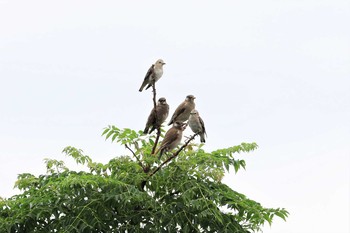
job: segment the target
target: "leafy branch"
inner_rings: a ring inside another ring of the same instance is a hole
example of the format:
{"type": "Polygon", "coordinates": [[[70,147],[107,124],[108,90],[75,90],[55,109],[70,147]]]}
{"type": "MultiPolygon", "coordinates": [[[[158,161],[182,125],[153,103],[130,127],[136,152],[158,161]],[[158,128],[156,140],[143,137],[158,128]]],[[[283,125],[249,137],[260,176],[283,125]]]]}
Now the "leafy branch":
{"type": "Polygon", "coordinates": [[[142,167],[143,170],[145,170],[145,168],[142,163],[141,161],[132,149],[126,144],[125,145],[125,146],[132,154],[136,159],[141,167],[142,167]]]}

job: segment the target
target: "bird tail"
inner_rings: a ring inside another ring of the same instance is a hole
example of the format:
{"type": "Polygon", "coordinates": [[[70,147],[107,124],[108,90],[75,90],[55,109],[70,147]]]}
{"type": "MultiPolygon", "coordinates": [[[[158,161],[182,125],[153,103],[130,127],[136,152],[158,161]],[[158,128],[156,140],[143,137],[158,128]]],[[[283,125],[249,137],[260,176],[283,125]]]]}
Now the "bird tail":
{"type": "Polygon", "coordinates": [[[153,84],[148,84],[148,85],[145,89],[145,90],[149,89],[152,85],[153,84]]]}
{"type": "Polygon", "coordinates": [[[160,150],[160,147],[158,147],[152,155],[154,156],[158,154],[160,150]]]}
{"type": "Polygon", "coordinates": [[[156,150],[153,155],[155,156],[156,155],[159,153],[158,159],[160,160],[162,155],[163,155],[163,154],[165,150],[165,148],[160,147],[157,149],[156,150]]]}
{"type": "Polygon", "coordinates": [[[205,136],[203,132],[201,135],[200,133],[200,139],[201,143],[205,143],[206,141],[205,140],[205,136]]]}
{"type": "Polygon", "coordinates": [[[144,81],[141,86],[139,90],[139,92],[142,92],[143,88],[146,86],[147,82],[144,81]]]}
{"type": "Polygon", "coordinates": [[[143,134],[148,134],[149,127],[146,127],[143,132],[143,134]]]}
{"type": "Polygon", "coordinates": [[[149,132],[149,134],[150,134],[157,128],[153,126],[152,127],[149,132]]]}
{"type": "MultiPolygon", "coordinates": [[[[165,149],[161,149],[160,152],[159,156],[158,157],[159,161],[160,160],[163,154],[164,150],[165,149]]],[[[157,154],[156,152],[155,154],[157,154]]],[[[158,150],[157,151],[158,153],[158,150]]]]}

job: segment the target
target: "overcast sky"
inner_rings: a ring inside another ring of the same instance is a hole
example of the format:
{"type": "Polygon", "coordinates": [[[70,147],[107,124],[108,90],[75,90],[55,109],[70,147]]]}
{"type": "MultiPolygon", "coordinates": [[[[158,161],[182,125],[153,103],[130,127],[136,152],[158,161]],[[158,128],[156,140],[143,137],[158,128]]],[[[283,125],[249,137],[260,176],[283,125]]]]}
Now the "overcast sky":
{"type": "Polygon", "coordinates": [[[148,67],[160,57],[165,61],[164,74],[157,84],[157,97],[166,97],[172,113],[188,94],[196,95],[197,109],[205,122],[208,136],[204,149],[209,151],[248,142],[256,142],[260,147],[254,152],[237,156],[246,160],[247,169],[236,174],[228,174],[223,180],[233,188],[266,207],[284,207],[291,213],[286,223],[277,217],[272,226],[263,227],[265,233],[349,233],[349,225],[350,85],[350,2],[343,0],[187,1],[12,1],[0,0],[0,196],[9,197],[19,192],[12,188],[18,174],[28,172],[37,175],[45,173],[44,158],[62,159],[74,164],[60,152],[67,145],[82,149],[96,161],[106,162],[116,156],[127,153],[123,148],[100,137],[104,127],[111,124],[121,128],[143,129],[152,106],[151,91],[137,92],[148,67]]]}

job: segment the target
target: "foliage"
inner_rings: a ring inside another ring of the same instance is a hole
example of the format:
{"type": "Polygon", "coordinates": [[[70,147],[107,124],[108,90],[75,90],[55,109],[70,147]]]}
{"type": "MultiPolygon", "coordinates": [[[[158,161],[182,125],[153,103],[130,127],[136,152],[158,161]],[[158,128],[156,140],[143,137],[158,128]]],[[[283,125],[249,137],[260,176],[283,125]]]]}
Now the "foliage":
{"type": "Polygon", "coordinates": [[[263,208],[260,204],[233,190],[221,181],[226,171],[233,170],[237,172],[246,166],[245,161],[233,158],[236,153],[253,151],[257,148],[257,143],[246,143],[236,146],[211,152],[205,152],[200,145],[190,144],[193,137],[187,140],[184,145],[175,152],[171,156],[160,161],[152,153],[157,135],[144,136],[141,131],[137,132],[130,129],[120,129],[114,126],[108,126],[103,133],[106,138],[125,146],[130,156],[122,156],[114,158],[105,164],[95,162],[81,150],[71,147],[67,147],[62,151],[74,159],[77,163],[85,166],[88,170],[78,172],[68,169],[62,161],[46,159],[47,174],[36,176],[26,173],[19,175],[15,186],[23,192],[8,199],[0,199],[0,232],[185,232],[246,232],[259,231],[262,225],[266,222],[270,224],[275,216],[286,219],[288,212],[284,209],[263,208]]]}

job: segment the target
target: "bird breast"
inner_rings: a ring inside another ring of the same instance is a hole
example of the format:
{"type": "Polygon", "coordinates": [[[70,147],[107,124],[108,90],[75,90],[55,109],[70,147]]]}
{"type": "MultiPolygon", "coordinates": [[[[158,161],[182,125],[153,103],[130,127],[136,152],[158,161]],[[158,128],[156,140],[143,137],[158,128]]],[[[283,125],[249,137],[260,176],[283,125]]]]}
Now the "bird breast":
{"type": "Polygon", "coordinates": [[[162,124],[165,121],[168,116],[168,111],[165,105],[164,107],[162,106],[158,109],[157,110],[157,114],[158,122],[159,120],[162,124]]]}
{"type": "Polygon", "coordinates": [[[173,150],[174,148],[178,146],[181,141],[182,137],[182,131],[180,130],[178,130],[177,135],[176,141],[175,139],[169,146],[169,150],[173,150]]]}
{"type": "Polygon", "coordinates": [[[193,132],[196,133],[201,132],[202,130],[201,126],[198,120],[199,119],[197,119],[194,117],[190,117],[188,123],[193,132]]]}
{"type": "Polygon", "coordinates": [[[179,117],[175,120],[181,121],[183,122],[188,120],[190,116],[191,111],[194,109],[194,104],[192,103],[186,103],[186,106],[184,112],[178,116],[179,117]]]}
{"type": "Polygon", "coordinates": [[[161,77],[163,73],[163,70],[160,68],[157,69],[157,68],[154,69],[154,73],[153,78],[156,80],[154,81],[158,81],[161,77]]]}

